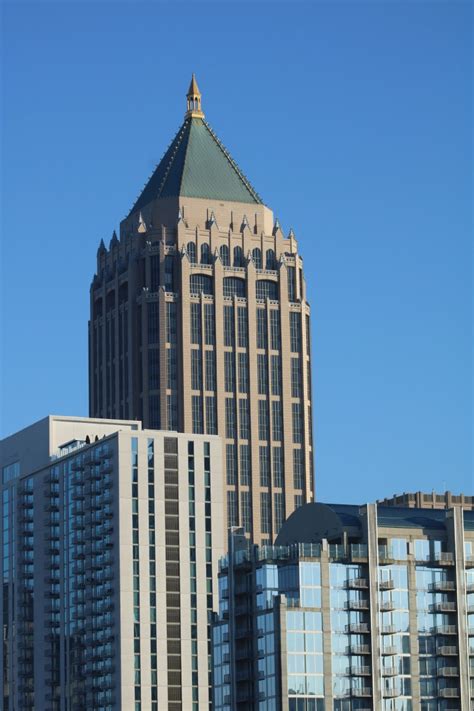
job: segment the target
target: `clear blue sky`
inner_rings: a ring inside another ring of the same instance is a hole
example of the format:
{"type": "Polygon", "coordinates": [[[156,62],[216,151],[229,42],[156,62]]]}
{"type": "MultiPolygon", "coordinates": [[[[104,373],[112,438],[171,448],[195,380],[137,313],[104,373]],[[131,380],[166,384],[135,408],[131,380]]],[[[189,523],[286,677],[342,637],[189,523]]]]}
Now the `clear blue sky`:
{"type": "Polygon", "coordinates": [[[472,466],[472,216],[472,10],[469,2],[277,2],[231,3],[65,2],[5,3],[3,7],[3,74],[2,436],[49,413],[87,415],[87,329],[89,289],[99,239],[109,240],[181,123],[191,71],[198,75],[206,117],[285,228],[294,227],[304,259],[312,311],[317,494],[320,500],[367,501],[398,491],[435,488],[474,493],[472,466]]]}

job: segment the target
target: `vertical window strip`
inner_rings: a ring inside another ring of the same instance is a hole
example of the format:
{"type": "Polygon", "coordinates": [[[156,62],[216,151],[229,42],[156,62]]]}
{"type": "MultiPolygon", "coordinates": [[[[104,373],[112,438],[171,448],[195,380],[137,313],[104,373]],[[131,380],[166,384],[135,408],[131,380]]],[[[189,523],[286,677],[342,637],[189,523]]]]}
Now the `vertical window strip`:
{"type": "MultiPolygon", "coordinates": [[[[188,442],[188,480],[189,502],[189,539],[190,561],[190,603],[191,619],[190,630],[191,640],[194,641],[198,639],[197,618],[197,579],[196,546],[196,521],[195,478],[195,469],[194,442],[188,442]]],[[[198,699],[198,661],[197,648],[193,647],[191,657],[193,711],[194,711],[194,704],[198,699]]]]}
{"type": "Polygon", "coordinates": [[[268,451],[268,446],[259,446],[259,458],[260,480],[260,485],[263,487],[270,487],[270,465],[268,451]]]}
{"type": "Polygon", "coordinates": [[[250,485],[251,481],[251,471],[250,452],[248,444],[240,444],[240,483],[243,485],[250,485]]]}
{"type": "Polygon", "coordinates": [[[205,352],[205,386],[207,391],[216,391],[216,370],[215,355],[215,351],[207,350],[205,352]]]}
{"type": "Polygon", "coordinates": [[[177,341],[177,306],[175,302],[166,302],[166,339],[167,343],[175,345],[177,341]]]}
{"type": "Polygon", "coordinates": [[[303,437],[302,414],[302,407],[300,403],[292,403],[292,410],[293,432],[293,443],[297,444],[301,444],[303,437]]]}
{"type": "Polygon", "coordinates": [[[304,489],[304,468],[303,451],[300,449],[293,449],[293,483],[295,489],[304,489]]]}
{"type": "Polygon", "coordinates": [[[263,395],[268,394],[268,377],[267,362],[267,358],[265,354],[257,354],[257,364],[258,386],[258,393],[263,395]]]}
{"type": "Polygon", "coordinates": [[[132,519],[132,554],[133,576],[133,610],[134,632],[134,689],[135,711],[140,711],[141,707],[141,680],[140,625],[140,572],[139,549],[139,508],[138,485],[138,438],[132,436],[131,441],[131,487],[132,519]]]}
{"type": "Polygon", "coordinates": [[[192,395],[192,421],[193,433],[202,434],[203,432],[203,423],[202,400],[202,396],[198,395],[192,395]]]}
{"type": "Polygon", "coordinates": [[[274,487],[278,487],[283,488],[284,483],[283,468],[283,452],[282,447],[273,447],[272,453],[273,463],[273,475],[274,479],[273,483],[274,487]]]}
{"type": "MultiPolygon", "coordinates": [[[[210,442],[204,442],[204,481],[205,503],[205,533],[206,577],[207,615],[208,622],[212,619],[213,606],[213,581],[212,558],[212,531],[211,518],[212,514],[211,505],[211,467],[210,442]]],[[[211,630],[211,625],[208,623],[208,669],[209,691],[209,698],[212,699],[212,653],[211,630]]],[[[193,711],[199,711],[198,699],[193,699],[193,711]]]]}
{"type": "Polygon", "coordinates": [[[234,305],[224,305],[224,345],[230,347],[235,347],[234,321],[234,305]]]}
{"type": "Polygon", "coordinates": [[[217,423],[216,404],[216,400],[214,396],[206,396],[205,400],[206,412],[206,434],[217,434],[217,423]]]}
{"type": "Polygon", "coordinates": [[[252,534],[251,525],[251,491],[241,491],[241,524],[247,533],[252,534]]]}
{"type": "Polygon", "coordinates": [[[290,314],[290,342],[291,352],[296,353],[300,353],[301,349],[301,322],[300,313],[291,311],[290,314]]]}
{"type": "Polygon", "coordinates": [[[280,355],[271,355],[271,379],[272,395],[281,395],[281,360],[280,355]]]}
{"type": "Polygon", "coordinates": [[[190,320],[191,332],[191,343],[201,345],[202,339],[201,309],[200,303],[191,302],[191,316],[190,320]]]}
{"type": "Polygon", "coordinates": [[[249,431],[249,413],[248,400],[240,397],[239,402],[239,433],[241,439],[249,439],[250,434],[249,431]]]}
{"type": "Polygon", "coordinates": [[[280,313],[278,309],[270,309],[270,325],[271,347],[272,350],[281,350],[281,342],[280,319],[280,313]]]}
{"type": "Polygon", "coordinates": [[[268,344],[267,323],[267,314],[266,309],[262,308],[257,308],[257,348],[266,349],[268,344]]]}
{"type": "Polygon", "coordinates": [[[284,497],[283,493],[278,492],[274,494],[274,513],[275,533],[277,534],[282,526],[285,519],[285,504],[284,497]]]}
{"type": "Polygon", "coordinates": [[[247,308],[243,307],[238,307],[237,314],[238,312],[238,346],[246,348],[248,347],[248,340],[247,317],[247,308]]]}
{"type": "Polygon", "coordinates": [[[237,496],[236,491],[232,490],[227,492],[227,516],[229,524],[229,527],[234,527],[238,525],[238,517],[237,500],[237,496]]]}
{"type": "Polygon", "coordinates": [[[247,353],[238,352],[238,375],[239,393],[248,393],[248,357],[247,353]]]}
{"type": "Polygon", "coordinates": [[[269,419],[268,404],[266,400],[258,400],[259,430],[259,440],[269,440],[269,419]]]}
{"type": "Polygon", "coordinates": [[[201,349],[191,349],[191,388],[194,390],[202,390],[202,356],[201,349]]]}
{"type": "Polygon", "coordinates": [[[215,345],[215,319],[214,304],[205,303],[204,308],[205,334],[205,341],[206,345],[215,345]]]}
{"type": "Polygon", "coordinates": [[[301,381],[300,362],[299,358],[293,357],[291,359],[291,393],[292,397],[301,397],[301,381]]]}
{"type": "Polygon", "coordinates": [[[233,393],[235,389],[235,364],[234,353],[231,351],[225,351],[224,356],[225,391],[228,392],[233,393]]]}
{"type": "Polygon", "coordinates": [[[231,439],[235,439],[236,437],[235,408],[235,402],[233,398],[226,398],[225,403],[226,432],[226,438],[231,439]]]}
{"type": "Polygon", "coordinates": [[[273,440],[277,441],[281,441],[283,433],[282,416],[282,412],[281,401],[272,401],[272,434],[273,440]]]}
{"type": "Polygon", "coordinates": [[[157,628],[156,591],[156,539],[155,516],[155,481],[154,466],[155,462],[154,441],[151,437],[147,442],[148,480],[149,526],[149,586],[150,592],[149,596],[150,608],[150,655],[151,677],[151,697],[152,711],[157,711],[158,707],[158,699],[157,628]]]}
{"type": "Polygon", "coordinates": [[[267,492],[261,492],[260,497],[260,508],[261,530],[262,533],[269,534],[271,533],[271,503],[270,494],[267,492]]]}

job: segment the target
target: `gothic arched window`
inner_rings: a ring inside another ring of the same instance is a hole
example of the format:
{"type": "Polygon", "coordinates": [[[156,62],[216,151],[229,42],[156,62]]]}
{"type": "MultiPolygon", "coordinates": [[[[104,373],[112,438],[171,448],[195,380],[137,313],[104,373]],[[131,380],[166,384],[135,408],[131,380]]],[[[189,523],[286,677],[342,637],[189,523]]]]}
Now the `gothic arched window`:
{"type": "Polygon", "coordinates": [[[194,264],[196,263],[196,246],[194,242],[189,242],[187,245],[187,252],[190,262],[194,264]]]}
{"type": "Polygon", "coordinates": [[[269,270],[275,270],[276,268],[276,262],[275,253],[273,249],[268,249],[266,252],[266,269],[269,270]]]}
{"type": "Polygon", "coordinates": [[[243,252],[241,247],[239,246],[235,246],[233,252],[233,266],[236,267],[243,267],[244,265],[243,252]]]}
{"type": "Polygon", "coordinates": [[[201,246],[201,258],[200,260],[201,264],[211,264],[211,255],[210,248],[208,243],[203,243],[201,246]]]}
{"type": "Polygon", "coordinates": [[[255,264],[256,269],[262,269],[262,254],[260,249],[258,248],[254,248],[252,252],[252,256],[255,264]]]}
{"type": "Polygon", "coordinates": [[[222,245],[220,248],[220,257],[224,266],[230,266],[230,260],[229,249],[227,245],[222,245]]]}

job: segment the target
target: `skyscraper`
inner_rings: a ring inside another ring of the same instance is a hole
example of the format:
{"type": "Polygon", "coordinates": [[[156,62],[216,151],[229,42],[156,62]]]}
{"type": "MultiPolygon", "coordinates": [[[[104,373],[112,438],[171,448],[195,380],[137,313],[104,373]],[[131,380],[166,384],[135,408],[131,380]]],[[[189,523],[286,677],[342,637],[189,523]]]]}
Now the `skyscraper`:
{"type": "Polygon", "coordinates": [[[242,525],[257,543],[272,541],[286,517],[298,506],[313,499],[310,333],[310,310],[307,302],[302,260],[294,234],[284,235],[280,226],[204,118],[199,88],[193,75],[188,95],[184,122],[120,228],[120,239],[114,234],[107,250],[102,241],[97,254],[97,272],[92,281],[89,338],[90,416],[141,419],[146,427],[201,434],[218,434],[224,439],[225,515],[229,526],[242,525]]]}

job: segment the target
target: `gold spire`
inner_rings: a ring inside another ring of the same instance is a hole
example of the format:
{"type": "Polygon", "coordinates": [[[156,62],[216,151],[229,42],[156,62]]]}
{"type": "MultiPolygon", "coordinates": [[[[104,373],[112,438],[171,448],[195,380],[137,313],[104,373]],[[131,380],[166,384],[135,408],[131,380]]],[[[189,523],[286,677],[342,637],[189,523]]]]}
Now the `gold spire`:
{"type": "Polygon", "coordinates": [[[196,81],[195,74],[193,73],[190,85],[188,90],[187,97],[187,110],[184,118],[204,118],[204,114],[201,109],[201,94],[196,81]]]}

